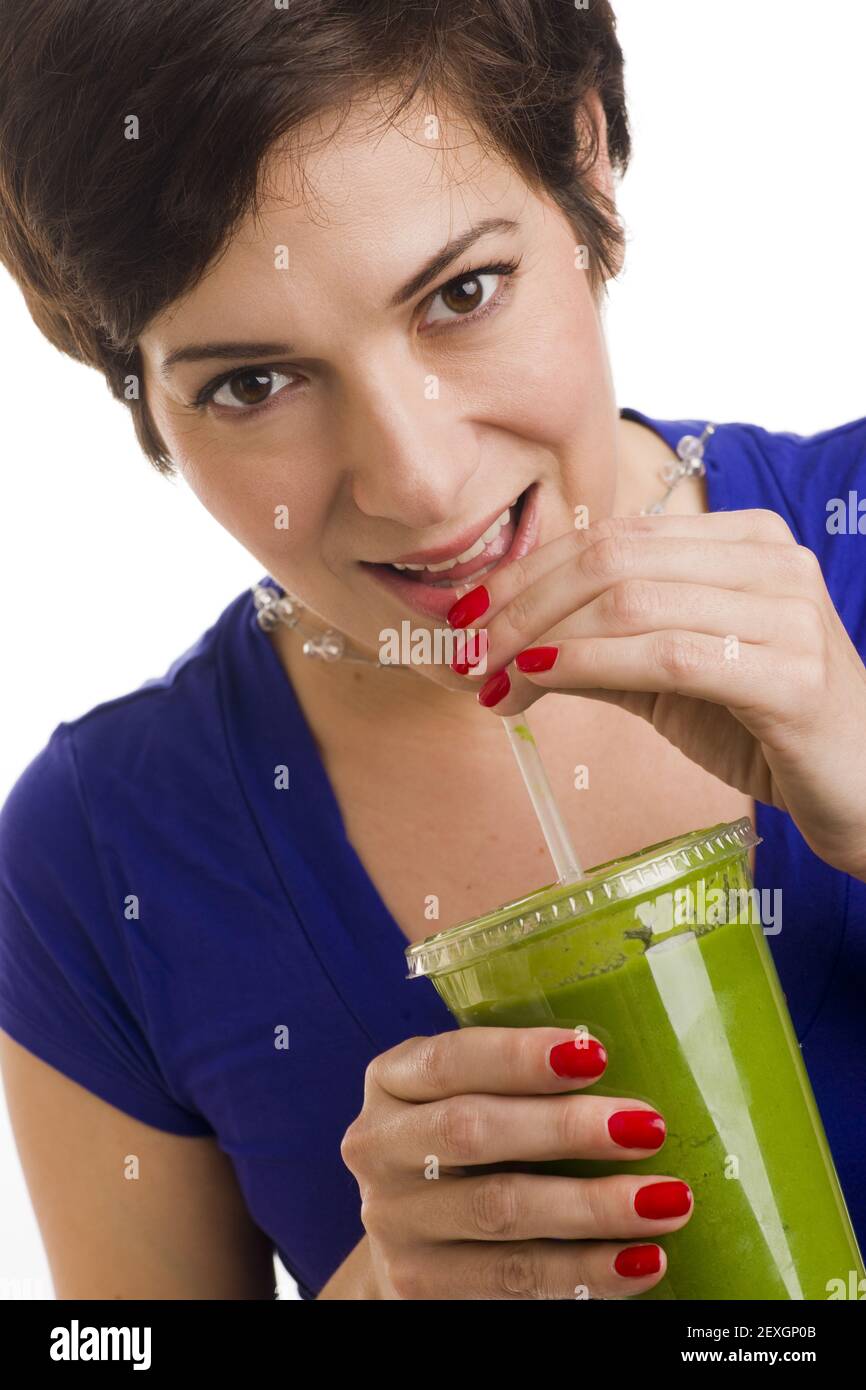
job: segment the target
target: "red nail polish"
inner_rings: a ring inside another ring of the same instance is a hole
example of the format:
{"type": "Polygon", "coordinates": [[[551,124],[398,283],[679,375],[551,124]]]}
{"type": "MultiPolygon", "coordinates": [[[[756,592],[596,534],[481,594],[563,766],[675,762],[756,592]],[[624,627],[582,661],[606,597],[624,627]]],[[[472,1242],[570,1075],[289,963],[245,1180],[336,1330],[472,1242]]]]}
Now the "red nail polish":
{"type": "Polygon", "coordinates": [[[455,602],[446,616],[446,620],[452,628],[464,628],[486,611],[490,603],[490,597],[485,585],[480,585],[472,589],[455,602]]]}
{"type": "Polygon", "coordinates": [[[691,1208],[691,1193],[688,1185],[680,1181],[669,1181],[647,1185],[638,1190],[634,1199],[634,1208],[638,1215],[651,1219],[665,1219],[686,1214],[691,1208]]]}
{"type": "Polygon", "coordinates": [[[455,642],[457,654],[451,664],[452,668],[460,675],[466,675],[468,671],[479,664],[487,649],[487,633],[485,628],[475,632],[467,633],[464,639],[457,638],[455,642]]]}
{"type": "Polygon", "coordinates": [[[634,1148],[658,1149],[665,1140],[665,1122],[661,1115],[651,1110],[616,1111],[607,1119],[608,1131],[614,1142],[623,1147],[634,1148]]]}
{"type": "Polygon", "coordinates": [[[553,1047],[549,1058],[551,1067],[559,1077],[598,1077],[607,1066],[607,1053],[602,1044],[595,1040],[589,1038],[581,1045],[571,1039],[553,1047]]]}
{"type": "Polygon", "coordinates": [[[559,653],[559,648],[555,646],[528,647],[515,657],[517,667],[524,673],[534,673],[543,672],[551,669],[555,662],[559,653]]]}
{"type": "Polygon", "coordinates": [[[478,693],[478,702],[486,707],[492,707],[502,700],[509,692],[511,684],[508,674],[504,669],[493,675],[487,680],[478,693]]]}
{"type": "Polygon", "coordinates": [[[640,1277],[655,1273],[661,1268],[661,1250],[657,1245],[637,1245],[624,1248],[619,1252],[614,1261],[614,1267],[619,1274],[625,1277],[640,1277]]]}

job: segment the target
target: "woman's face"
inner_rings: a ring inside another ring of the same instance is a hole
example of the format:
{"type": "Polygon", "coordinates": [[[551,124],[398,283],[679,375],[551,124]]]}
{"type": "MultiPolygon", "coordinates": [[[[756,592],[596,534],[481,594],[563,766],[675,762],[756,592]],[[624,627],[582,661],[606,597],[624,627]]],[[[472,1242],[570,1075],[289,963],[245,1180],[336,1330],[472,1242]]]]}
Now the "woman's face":
{"type": "MultiPolygon", "coordinates": [[[[426,111],[371,136],[362,106],[336,130],[317,122],[315,148],[303,155],[303,197],[297,190],[297,159],[272,162],[267,199],[196,288],[153,321],[141,340],[147,398],[155,423],[178,470],[207,509],[275,579],[323,619],[375,655],[387,630],[445,627],[444,615],[459,593],[481,581],[477,568],[513,540],[515,511],[488,549],[450,571],[438,569],[419,583],[390,565],[433,548],[448,558],[465,549],[532,485],[536,545],[573,527],[575,505],[585,505],[592,520],[611,512],[616,483],[616,414],[599,314],[572,228],[553,202],[537,195],[503,162],[481,148],[456,116],[436,128],[426,111]],[[459,251],[438,255],[454,238],[463,242],[459,251]],[[518,262],[514,274],[485,268],[518,262]],[[438,258],[431,276],[420,272],[438,258]]],[[[428,678],[451,688],[467,686],[446,662],[420,667],[428,678]]]]}

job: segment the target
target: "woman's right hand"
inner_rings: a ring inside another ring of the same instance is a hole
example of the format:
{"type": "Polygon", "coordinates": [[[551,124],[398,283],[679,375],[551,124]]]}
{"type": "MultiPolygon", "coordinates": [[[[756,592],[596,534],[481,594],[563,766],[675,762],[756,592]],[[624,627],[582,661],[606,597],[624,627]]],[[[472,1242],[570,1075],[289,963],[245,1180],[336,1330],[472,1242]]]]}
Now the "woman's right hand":
{"type": "Polygon", "coordinates": [[[623,1298],[644,1292],[664,1278],[667,1257],[655,1238],[684,1226],[694,1209],[690,1189],[673,1176],[619,1175],[580,1178],[488,1169],[488,1165],[557,1160],[638,1160],[650,1157],[664,1140],[664,1124],[649,1105],[633,1099],[596,1095],[563,1095],[601,1079],[607,1059],[602,1045],[588,1034],[552,1027],[514,1028],[477,1026],[409,1039],[376,1057],[366,1070],[364,1107],[343,1138],[341,1156],[359,1183],[362,1215],[380,1296],[385,1299],[452,1300],[623,1298]],[[674,1216],[640,1215],[654,1201],[654,1208],[682,1212],[674,1216]]]}

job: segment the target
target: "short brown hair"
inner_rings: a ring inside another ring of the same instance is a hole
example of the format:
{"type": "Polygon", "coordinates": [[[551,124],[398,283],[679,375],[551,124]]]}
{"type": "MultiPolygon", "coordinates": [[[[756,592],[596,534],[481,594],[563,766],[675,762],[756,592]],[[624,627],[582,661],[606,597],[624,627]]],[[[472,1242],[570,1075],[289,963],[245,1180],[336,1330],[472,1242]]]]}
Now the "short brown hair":
{"type": "Polygon", "coordinates": [[[175,471],[142,398],[128,399],[128,378],[143,382],[137,340],[154,316],[193,286],[259,200],[266,157],[303,122],[328,108],[344,109],[361,94],[397,86],[401,99],[384,119],[395,120],[418,92],[453,102],[484,144],[490,144],[531,183],[549,191],[588,248],[594,285],[615,274],[622,254],[622,232],[614,208],[587,179],[598,149],[592,124],[574,121],[588,93],[597,92],[606,116],[611,167],[623,173],[630,151],[620,49],[612,7],[604,0],[505,0],[440,0],[436,3],[328,0],[164,0],[143,4],[106,0],[18,0],[5,8],[0,43],[0,258],[18,283],[35,324],[57,349],[103,372],[113,396],[130,404],[139,445],[160,473],[175,471]],[[131,113],[138,117],[139,139],[123,138],[131,113]]]}

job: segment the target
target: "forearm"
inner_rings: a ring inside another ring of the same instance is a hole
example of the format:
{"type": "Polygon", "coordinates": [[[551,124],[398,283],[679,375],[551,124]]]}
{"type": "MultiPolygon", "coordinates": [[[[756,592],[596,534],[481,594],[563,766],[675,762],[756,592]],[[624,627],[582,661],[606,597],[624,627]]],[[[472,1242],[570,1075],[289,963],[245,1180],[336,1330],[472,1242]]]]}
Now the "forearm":
{"type": "Polygon", "coordinates": [[[316,1297],[320,1300],[378,1300],[382,1298],[373,1270],[368,1239],[365,1235],[331,1277],[316,1297]]]}

